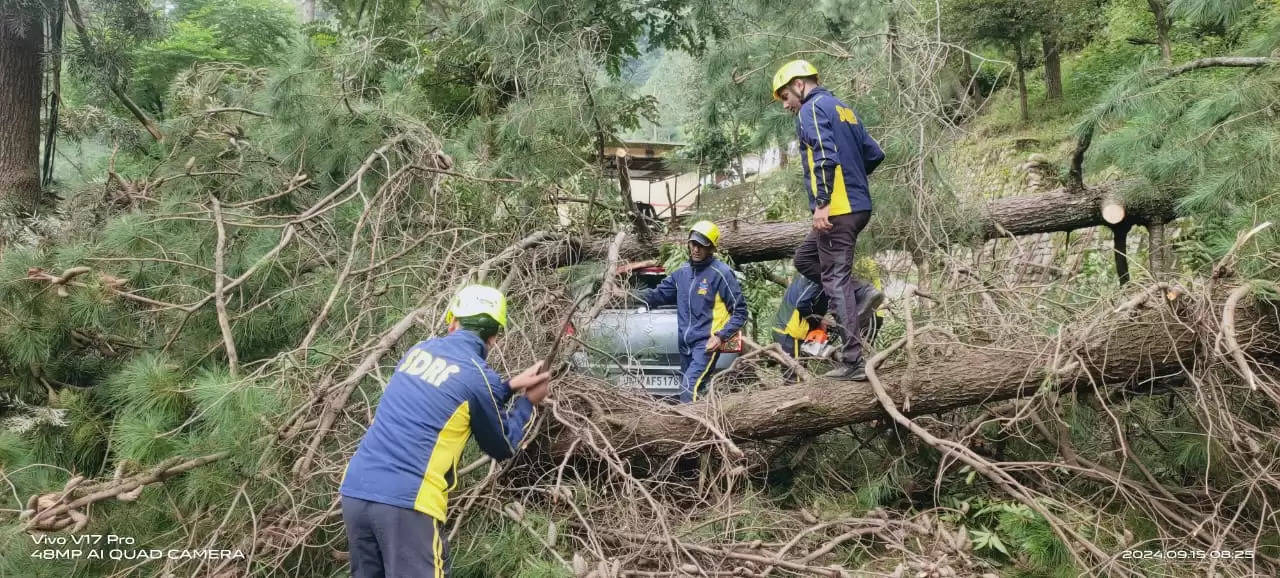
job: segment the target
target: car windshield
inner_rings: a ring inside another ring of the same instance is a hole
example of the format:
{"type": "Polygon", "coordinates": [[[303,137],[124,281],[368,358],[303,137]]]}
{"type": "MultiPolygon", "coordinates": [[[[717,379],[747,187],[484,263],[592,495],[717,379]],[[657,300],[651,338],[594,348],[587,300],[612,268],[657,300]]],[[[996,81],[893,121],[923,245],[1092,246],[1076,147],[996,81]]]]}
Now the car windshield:
{"type": "MultiPolygon", "coordinates": [[[[637,269],[626,275],[626,298],[612,301],[611,307],[630,309],[645,306],[640,298],[640,294],[644,291],[656,288],[668,275],[663,267],[654,266],[637,269]]],[[[600,290],[602,275],[599,269],[592,269],[581,267],[574,269],[568,269],[566,276],[574,294],[580,294],[584,291],[596,292],[600,290]]]]}
{"type": "Polygon", "coordinates": [[[637,272],[629,277],[632,291],[642,291],[656,288],[667,275],[661,269],[654,271],[645,270],[637,272]]]}
{"type": "Polygon", "coordinates": [[[627,278],[627,297],[623,300],[617,300],[613,301],[613,307],[620,307],[628,309],[646,306],[644,302],[640,297],[643,292],[657,287],[667,275],[663,269],[656,267],[633,271],[627,278]]]}

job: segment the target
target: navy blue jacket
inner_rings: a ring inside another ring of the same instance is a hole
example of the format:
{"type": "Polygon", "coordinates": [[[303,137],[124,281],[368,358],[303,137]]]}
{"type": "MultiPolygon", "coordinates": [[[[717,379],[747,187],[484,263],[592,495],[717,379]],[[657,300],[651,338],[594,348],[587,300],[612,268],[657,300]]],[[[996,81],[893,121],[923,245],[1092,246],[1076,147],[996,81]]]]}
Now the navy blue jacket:
{"type": "Polygon", "coordinates": [[[829,203],[831,216],[872,210],[867,178],[884,159],[884,154],[877,143],[867,132],[851,108],[831,94],[826,88],[816,87],[807,95],[797,116],[797,136],[803,155],[802,164],[811,212],[821,203],[829,203]]]}
{"type": "Polygon", "coordinates": [[[730,339],[746,322],[748,313],[747,304],[733,271],[721,261],[712,256],[707,262],[700,264],[689,262],[674,271],[655,288],[644,293],[643,297],[649,306],[654,307],[676,303],[677,309],[680,353],[688,356],[694,347],[700,347],[714,332],[723,341],[730,339]]]}
{"type": "Polygon", "coordinates": [[[418,343],[406,353],[392,375],[381,398],[372,423],[348,465],[339,491],[342,495],[419,511],[443,522],[446,518],[448,493],[456,484],[455,470],[465,444],[473,432],[481,449],[496,460],[509,458],[518,450],[534,407],[525,396],[517,396],[512,403],[510,387],[485,363],[486,345],[476,333],[460,329],[448,335],[418,343]]]}
{"type": "Polygon", "coordinates": [[[809,317],[825,315],[828,308],[828,299],[822,287],[797,272],[783,296],[775,320],[774,330],[798,340],[804,340],[811,328],[809,322],[809,317]]]}

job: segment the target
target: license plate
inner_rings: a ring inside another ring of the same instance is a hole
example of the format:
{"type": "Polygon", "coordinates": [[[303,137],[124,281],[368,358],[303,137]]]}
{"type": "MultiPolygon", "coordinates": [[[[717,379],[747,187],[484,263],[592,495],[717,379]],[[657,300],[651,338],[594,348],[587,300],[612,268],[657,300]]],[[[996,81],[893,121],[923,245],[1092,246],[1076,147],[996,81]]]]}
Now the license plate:
{"type": "Polygon", "coordinates": [[[679,388],[679,378],[673,376],[646,376],[644,379],[645,386],[649,388],[679,388]]]}
{"type": "Polygon", "coordinates": [[[675,376],[647,376],[633,377],[626,379],[624,383],[628,386],[635,387],[641,387],[647,389],[678,389],[680,384],[679,377],[675,376]]]}

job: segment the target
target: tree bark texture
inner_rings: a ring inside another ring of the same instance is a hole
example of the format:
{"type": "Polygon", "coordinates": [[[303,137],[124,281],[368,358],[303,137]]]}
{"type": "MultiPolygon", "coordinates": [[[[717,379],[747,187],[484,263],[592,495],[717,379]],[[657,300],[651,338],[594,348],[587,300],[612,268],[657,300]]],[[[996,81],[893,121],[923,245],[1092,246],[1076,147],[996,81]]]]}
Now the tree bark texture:
{"type": "Polygon", "coordinates": [[[14,6],[7,2],[0,5],[0,205],[11,204],[20,207],[32,207],[38,198],[40,187],[40,160],[41,52],[43,44],[43,25],[36,10],[14,6]]]}
{"type": "Polygon", "coordinates": [[[1019,101],[1021,120],[1025,122],[1030,120],[1029,115],[1029,107],[1027,89],[1025,78],[1025,70],[1020,64],[1017,69],[1017,73],[1019,93],[1019,101]]]}
{"type": "Polygon", "coordinates": [[[1163,65],[1168,66],[1172,65],[1171,42],[1169,34],[1172,24],[1171,19],[1168,13],[1168,4],[1167,0],[1148,0],[1149,8],[1154,17],[1158,43],[1161,51],[1161,61],[1163,65]]]}
{"type": "Polygon", "coordinates": [[[1151,275],[1158,280],[1162,280],[1169,267],[1167,253],[1167,243],[1165,234],[1166,230],[1163,222],[1153,222],[1147,226],[1149,243],[1148,252],[1148,268],[1151,275]]]}
{"type": "MultiPolygon", "coordinates": [[[[949,231],[972,231],[968,238],[958,234],[949,239],[952,243],[1001,238],[1010,234],[1022,236],[1041,233],[1069,231],[1103,225],[1102,207],[1108,194],[1105,189],[1091,189],[1080,193],[1066,187],[1040,194],[1005,197],[962,212],[961,222],[944,224],[949,231]]],[[[738,264],[790,258],[812,226],[808,220],[799,222],[721,223],[722,237],[718,252],[731,257],[738,264]]],[[[563,265],[589,259],[604,259],[611,237],[576,239],[547,258],[555,264],[563,265]]],[[[1145,225],[1156,220],[1167,222],[1176,218],[1176,203],[1171,199],[1153,199],[1126,206],[1125,223],[1145,225]]],[[[658,253],[661,238],[648,241],[628,237],[620,253],[624,260],[633,261],[651,258],[658,253]]],[[[682,231],[665,238],[667,243],[683,244],[682,231]]]]}
{"type": "Polygon", "coordinates": [[[64,24],[64,4],[60,3],[55,16],[51,16],[46,41],[45,57],[48,65],[43,67],[48,70],[47,86],[43,88],[48,92],[43,153],[41,165],[41,187],[47,187],[52,182],[54,174],[54,160],[57,147],[57,131],[61,100],[62,41],[64,24]]]}
{"type": "Polygon", "coordinates": [[[1113,254],[1115,265],[1115,269],[1119,284],[1123,285],[1127,284],[1130,279],[1130,274],[1128,260],[1128,253],[1127,236],[1132,226],[1127,223],[1123,223],[1112,228],[1113,236],[1113,254]]]}
{"type": "MultiPolygon", "coordinates": [[[[619,191],[623,205],[628,209],[632,220],[632,224],[637,233],[638,239],[649,239],[652,235],[633,197],[626,153],[620,153],[616,158],[619,183],[619,191]]],[[[673,205],[669,209],[674,216],[675,209],[673,205]]]]}
{"type": "Polygon", "coordinates": [[[972,58],[970,52],[963,52],[961,55],[963,66],[965,81],[969,96],[974,97],[978,96],[979,89],[975,80],[975,72],[972,65],[972,58]]]}
{"type": "MultiPolygon", "coordinates": [[[[919,361],[912,370],[901,364],[880,369],[877,373],[900,408],[910,398],[910,415],[932,414],[1029,395],[1048,382],[1064,390],[1107,386],[1132,386],[1155,376],[1179,374],[1185,368],[1204,364],[1202,343],[1217,331],[1195,322],[1195,308],[1186,306],[1187,297],[1167,302],[1164,290],[1152,290],[1146,308],[1120,313],[1114,323],[1099,323],[1087,318],[1063,330],[1066,337],[1060,344],[1047,337],[1029,337],[1012,348],[1000,342],[983,344],[955,344],[948,356],[919,361]],[[1061,346],[1057,369],[1051,367],[1057,346],[1061,346]],[[1079,358],[1079,365],[1065,361],[1079,358]]],[[[725,395],[718,399],[719,414],[705,401],[682,407],[703,420],[675,413],[613,411],[596,422],[616,448],[667,448],[694,441],[705,441],[709,435],[701,423],[707,420],[720,424],[728,438],[759,440],[798,435],[812,435],[850,424],[887,418],[869,383],[819,380],[807,384],[725,395]]],[[[1236,332],[1243,350],[1263,367],[1280,359],[1280,312],[1272,303],[1260,302],[1236,307],[1236,332]]],[[[562,453],[571,445],[573,434],[562,430],[552,442],[552,451],[562,453]]],[[[1220,311],[1225,299],[1215,299],[1215,311],[1220,311]]]]}
{"type": "Polygon", "coordinates": [[[316,0],[300,0],[300,9],[302,21],[305,23],[313,22],[316,18],[316,0]]]}
{"type": "Polygon", "coordinates": [[[1048,100],[1062,100],[1062,79],[1060,50],[1057,38],[1051,34],[1044,34],[1042,37],[1046,90],[1048,100]]]}

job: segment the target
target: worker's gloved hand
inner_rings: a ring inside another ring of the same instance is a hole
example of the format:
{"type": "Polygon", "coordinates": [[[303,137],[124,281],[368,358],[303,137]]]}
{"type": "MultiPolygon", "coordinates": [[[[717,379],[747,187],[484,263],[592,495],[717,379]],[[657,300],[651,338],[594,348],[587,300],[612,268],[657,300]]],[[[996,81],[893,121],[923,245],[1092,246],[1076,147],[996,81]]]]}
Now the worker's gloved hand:
{"type": "Polygon", "coordinates": [[[547,390],[546,385],[553,376],[549,371],[543,371],[543,362],[539,361],[509,381],[509,387],[514,392],[524,392],[534,404],[540,403],[545,396],[547,390]],[[536,389],[542,389],[539,395],[535,398],[536,389]]]}

